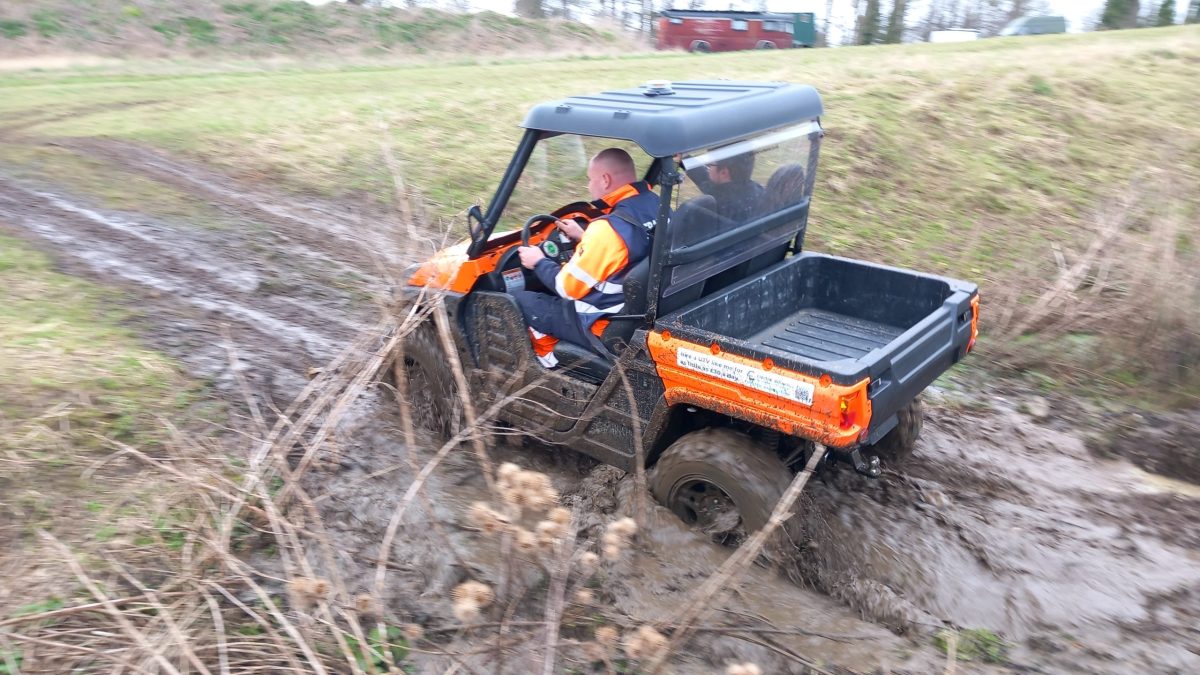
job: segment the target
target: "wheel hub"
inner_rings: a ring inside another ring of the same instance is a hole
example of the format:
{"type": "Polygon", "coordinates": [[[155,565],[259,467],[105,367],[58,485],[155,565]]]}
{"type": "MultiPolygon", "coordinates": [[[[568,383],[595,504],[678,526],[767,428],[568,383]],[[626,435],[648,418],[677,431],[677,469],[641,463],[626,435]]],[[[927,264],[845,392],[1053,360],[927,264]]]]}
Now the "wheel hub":
{"type": "Polygon", "coordinates": [[[736,504],[721,488],[705,480],[695,479],[683,483],[676,489],[671,508],[684,521],[713,536],[730,534],[739,528],[741,521],[736,504]]]}

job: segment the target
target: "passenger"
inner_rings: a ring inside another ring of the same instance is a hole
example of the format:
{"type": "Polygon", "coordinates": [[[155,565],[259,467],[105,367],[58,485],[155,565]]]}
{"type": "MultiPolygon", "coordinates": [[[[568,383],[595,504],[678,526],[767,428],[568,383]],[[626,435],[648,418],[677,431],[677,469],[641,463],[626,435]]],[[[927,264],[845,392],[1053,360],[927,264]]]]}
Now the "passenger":
{"type": "Polygon", "coordinates": [[[803,199],[806,189],[806,172],[803,165],[796,163],[783,165],[774,172],[768,181],[765,190],[765,213],[773,212],[798,203],[803,199]]]}
{"type": "Polygon", "coordinates": [[[713,196],[716,201],[716,213],[739,224],[747,221],[760,213],[764,187],[752,180],[755,161],[754,153],[745,153],[711,163],[703,167],[697,167],[687,172],[688,177],[703,193],[713,196]]]}
{"type": "Polygon", "coordinates": [[[586,331],[598,337],[608,323],[604,316],[619,313],[624,306],[623,279],[632,267],[649,255],[652,228],[658,214],[659,198],[644,181],[637,181],[636,165],[628,153],[618,148],[609,148],[592,157],[587,170],[590,197],[605,202],[607,215],[592,221],[585,229],[572,220],[559,220],[555,224],[567,238],[579,242],[567,265],[560,265],[546,258],[538,246],[519,247],[520,264],[532,271],[546,287],[554,290],[555,294],[519,290],[513,293],[529,329],[535,353],[543,366],[551,368],[558,364],[553,351],[559,338],[591,349],[592,342],[586,331]]]}

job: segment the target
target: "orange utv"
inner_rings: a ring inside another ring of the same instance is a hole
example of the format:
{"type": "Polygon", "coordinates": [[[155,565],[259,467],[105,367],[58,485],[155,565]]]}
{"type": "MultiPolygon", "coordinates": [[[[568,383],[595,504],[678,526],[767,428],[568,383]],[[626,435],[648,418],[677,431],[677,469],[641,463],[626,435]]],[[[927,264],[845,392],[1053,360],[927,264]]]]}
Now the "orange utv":
{"type": "MultiPolygon", "coordinates": [[[[411,277],[408,290],[425,303],[442,303],[473,408],[483,410],[513,391],[529,390],[504,404],[498,418],[515,429],[631,472],[643,456],[654,496],[682,518],[716,536],[752,531],[764,525],[775,503],[819,443],[830,461],[844,460],[871,477],[913,453],[923,418],[917,397],[933,380],[972,350],[978,332],[978,289],[971,283],[804,250],[804,241],[821,139],[822,101],[813,87],[782,83],[695,81],[609,91],[540,104],[527,113],[522,139],[487,209],[469,209],[469,239],[436,254],[411,277]],[[651,254],[631,269],[623,283],[625,304],[588,346],[558,342],[554,370],[539,365],[512,290],[552,291],[519,263],[517,247],[527,241],[560,263],[570,259],[573,244],[554,227],[555,218],[574,218],[583,224],[605,214],[606,204],[570,200],[586,186],[585,164],[597,151],[614,145],[629,150],[662,203],[652,229],[651,254]],[[715,185],[707,168],[740,165],[739,186],[715,185]]],[[[408,337],[402,368],[430,426],[446,435],[462,425],[461,391],[433,322],[408,337]]]]}

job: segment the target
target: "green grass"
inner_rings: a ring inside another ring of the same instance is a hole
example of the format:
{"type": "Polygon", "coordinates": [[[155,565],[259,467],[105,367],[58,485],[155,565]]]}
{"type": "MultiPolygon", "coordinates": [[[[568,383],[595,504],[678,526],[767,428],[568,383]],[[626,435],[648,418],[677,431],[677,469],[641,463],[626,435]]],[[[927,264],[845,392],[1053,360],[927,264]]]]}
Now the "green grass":
{"type": "MultiPolygon", "coordinates": [[[[159,419],[188,413],[203,416],[197,387],[181,375],[175,363],[141,344],[124,324],[132,317],[117,294],[54,271],[48,258],[20,240],[0,234],[0,371],[5,375],[0,391],[0,447],[4,447],[5,469],[0,478],[0,540],[12,555],[34,542],[34,530],[45,529],[73,542],[110,542],[127,533],[149,529],[171,550],[182,546],[182,536],[168,512],[144,528],[138,525],[143,509],[154,511],[150,500],[136,507],[127,499],[136,479],[99,461],[123,442],[151,453],[160,452],[168,434],[159,419]]],[[[24,589],[11,600],[24,596],[24,589]]]]}
{"type": "MultiPolygon", "coordinates": [[[[187,63],[175,74],[139,63],[82,71],[0,75],[0,118],[31,116],[49,110],[67,113],[23,129],[28,139],[103,136],[150,144],[200,158],[241,176],[268,177],[292,189],[387,202],[391,184],[378,150],[383,141],[395,147],[407,182],[421,192],[436,216],[449,217],[488,200],[520,136],[519,124],[531,104],[565,95],[641,83],[650,77],[779,80],[812,83],[824,95],[826,135],[809,229],[810,248],[976,280],[985,290],[985,330],[1012,302],[1022,312],[1057,275],[1054,248],[1076,255],[1093,239],[1099,214],[1111,210],[1124,192],[1151,184],[1184,213],[1199,213],[1200,130],[1194,122],[1200,97],[1200,29],[1192,26],[1094,34],[982,40],[976,43],[737,53],[703,56],[652,53],[601,59],[477,59],[453,66],[418,64],[399,67],[325,66],[316,68],[295,64],[268,72],[198,72],[202,67],[187,63]]],[[[1178,236],[1182,251],[1195,249],[1195,217],[1178,236]]],[[[267,11],[268,4],[248,3],[239,14],[267,11]]],[[[986,351],[994,334],[986,329],[980,347],[986,351]]],[[[1102,367],[1138,371],[1135,363],[1102,367]]],[[[1082,378],[1076,369],[1062,379],[1077,382],[1082,378]]]]}

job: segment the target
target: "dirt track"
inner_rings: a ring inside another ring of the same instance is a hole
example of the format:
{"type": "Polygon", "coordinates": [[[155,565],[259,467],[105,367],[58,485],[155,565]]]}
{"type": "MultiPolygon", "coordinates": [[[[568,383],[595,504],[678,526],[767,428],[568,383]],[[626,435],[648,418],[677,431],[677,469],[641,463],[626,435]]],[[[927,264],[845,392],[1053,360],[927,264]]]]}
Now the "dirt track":
{"type": "MultiPolygon", "coordinates": [[[[1052,414],[1035,423],[1000,386],[966,396],[931,392],[920,456],[906,472],[871,482],[842,469],[828,472],[810,486],[804,518],[813,539],[791,572],[811,588],[761,569],[726,610],[756,614],[815,634],[788,637],[790,649],[857,672],[892,666],[920,673],[940,668],[941,655],[929,647],[929,633],[943,625],[994,630],[1015,644],[1008,667],[1041,672],[1200,672],[1200,486],[1150,475],[1121,458],[1096,458],[1065,419],[1084,418],[1071,400],[1056,402],[1052,414]]],[[[399,272],[405,263],[374,239],[387,214],[275,193],[142,148],[97,141],[72,141],[70,150],[144,176],[205,203],[245,226],[218,230],[97,208],[90,197],[0,170],[0,227],[51,251],[65,271],[123,289],[149,343],[175,356],[198,377],[211,379],[221,394],[236,397],[228,350],[234,347],[256,392],[281,409],[301,389],[307,368],[321,365],[370,324],[375,310],[369,298],[387,291],[379,269],[399,272]]],[[[374,479],[372,473],[407,464],[391,406],[382,392],[358,403],[355,432],[342,440],[343,462],[316,491],[353,583],[368,583],[378,542],[397,498],[410,481],[405,468],[374,479]]],[[[429,483],[435,511],[411,515],[394,552],[393,602],[448,615],[447,590],[464,576],[495,577],[499,554],[477,546],[458,524],[463,506],[484,492],[471,463],[460,459],[429,483]],[[456,550],[448,551],[428,532],[430,519],[444,526],[456,550]]],[[[627,578],[610,590],[617,610],[644,620],[662,616],[727,555],[658,510],[645,550],[628,565],[627,578]]],[[[499,457],[548,472],[573,504],[594,520],[625,507],[631,487],[618,473],[564,450],[499,444],[499,457]]],[[[764,649],[725,637],[709,640],[697,653],[696,669],[740,656],[782,669],[785,662],[764,649]]]]}

